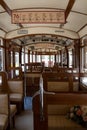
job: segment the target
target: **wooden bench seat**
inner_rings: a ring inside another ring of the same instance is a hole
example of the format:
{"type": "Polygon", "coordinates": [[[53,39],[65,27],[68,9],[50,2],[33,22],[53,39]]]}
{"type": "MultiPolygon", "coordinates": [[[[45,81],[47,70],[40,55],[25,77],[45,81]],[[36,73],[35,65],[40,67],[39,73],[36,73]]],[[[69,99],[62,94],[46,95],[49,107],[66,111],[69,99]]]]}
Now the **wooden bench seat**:
{"type": "Polygon", "coordinates": [[[60,129],[65,130],[69,129],[68,130],[72,128],[76,130],[76,129],[80,130],[78,129],[82,130],[86,130],[86,128],[84,128],[80,125],[73,121],[67,117],[67,113],[69,113],[70,109],[71,106],[69,105],[59,105],[55,104],[57,105],[48,105],[48,130],[59,130],[60,129]]]}
{"type": "Polygon", "coordinates": [[[10,107],[10,114],[12,118],[16,113],[17,111],[17,108],[15,104],[11,104],[10,107]]]}
{"type": "MultiPolygon", "coordinates": [[[[3,94],[4,93],[5,95],[8,95],[8,99],[5,100],[9,100],[7,101],[8,102],[8,108],[7,111],[8,111],[8,118],[9,118],[9,121],[6,121],[6,122],[8,122],[8,123],[6,123],[7,125],[10,124],[10,120],[14,120],[14,118],[17,111],[17,108],[16,105],[14,105],[9,103],[10,99],[9,99],[9,87],[8,87],[8,83],[7,83],[7,73],[5,71],[2,71],[0,72],[0,97],[2,95],[4,96],[3,94]]],[[[0,111],[2,109],[3,111],[6,111],[4,110],[5,109],[5,105],[7,104],[3,101],[3,99],[0,101],[0,103],[3,103],[1,105],[3,105],[3,107],[2,108],[0,107],[0,111]],[[3,102],[2,101],[3,101],[3,102]]],[[[1,116],[1,118],[0,118],[0,123],[4,123],[5,122],[5,120],[8,120],[4,118],[7,117],[7,116],[1,116]]],[[[13,121],[13,124],[15,126],[15,121],[13,121]]],[[[2,115],[2,114],[1,114],[2,115]]],[[[10,126],[10,125],[9,125],[10,126]]],[[[6,126],[5,127],[6,127],[6,126]]],[[[0,130],[1,130],[1,129],[0,130]]]]}
{"type": "Polygon", "coordinates": [[[1,94],[0,92],[0,130],[6,130],[7,126],[8,128],[9,120],[9,110],[8,99],[8,95],[6,94],[1,94]]]}
{"type": "Polygon", "coordinates": [[[87,129],[80,126],[80,125],[75,122],[71,120],[68,120],[65,116],[61,115],[49,115],[48,118],[48,128],[49,126],[48,130],[72,130],[70,129],[74,130],[78,130],[76,129],[81,130],[85,130],[87,129]]]}
{"type": "Polygon", "coordinates": [[[44,63],[38,62],[35,62],[31,63],[27,63],[25,64],[26,72],[42,72],[44,67],[44,63]]]}
{"type": "Polygon", "coordinates": [[[67,114],[69,111],[71,106],[78,105],[76,104],[81,105],[87,105],[87,93],[68,93],[64,92],[66,93],[59,93],[51,95],[52,94],[48,95],[44,94],[43,114],[41,111],[40,107],[41,107],[40,101],[40,97],[38,94],[35,98],[34,96],[33,103],[34,119],[34,130],[38,130],[38,128],[42,129],[42,130],[46,129],[44,130],[72,130],[70,129],[79,130],[86,130],[87,128],[81,126],[81,125],[74,121],[69,118],[67,118],[67,114]]]}
{"type": "Polygon", "coordinates": [[[8,85],[10,93],[9,94],[10,102],[17,105],[17,111],[20,112],[22,110],[23,100],[24,95],[23,90],[23,81],[21,80],[8,80],[8,85]]]}
{"type": "MultiPolygon", "coordinates": [[[[67,81],[57,81],[59,82],[55,81],[49,81],[47,85],[48,85],[48,91],[60,92],[64,91],[69,92],[69,82],[67,81]]],[[[75,92],[79,90],[79,85],[77,81],[74,81],[73,84],[72,92],[73,91],[75,92]]]]}
{"type": "Polygon", "coordinates": [[[17,111],[16,105],[12,105],[11,103],[10,108],[9,110],[9,101],[8,94],[1,94],[0,92],[0,130],[4,130],[7,129],[8,125],[10,124],[11,125],[12,120],[13,122],[13,128],[15,126],[15,122],[14,117],[17,111]],[[11,121],[11,122],[10,123],[10,121],[11,121]]]}
{"type": "Polygon", "coordinates": [[[0,130],[6,130],[6,129],[8,125],[8,116],[4,114],[0,114],[0,130]]]}
{"type": "Polygon", "coordinates": [[[41,95],[36,95],[36,97],[34,97],[33,102],[34,120],[34,130],[38,130],[38,128],[42,129],[43,130],[74,130],[72,129],[79,130],[86,130],[87,128],[86,128],[74,121],[69,118],[67,118],[67,113],[69,113],[72,106],[79,105],[87,105],[87,92],[83,92],[79,90],[79,73],[71,74],[73,73],[56,73],[58,72],[51,73],[47,72],[49,73],[43,73],[42,76],[43,81],[43,85],[41,85],[41,89],[42,88],[42,86],[45,91],[40,91],[41,93],[38,93],[41,95]],[[42,95],[40,94],[42,93],[42,95]]]}
{"type": "Polygon", "coordinates": [[[10,104],[10,127],[16,128],[15,127],[15,116],[17,112],[17,108],[16,104],[10,104]]]}
{"type": "Polygon", "coordinates": [[[43,79],[43,83],[44,89],[48,91],[59,92],[64,92],[62,91],[67,92],[71,92],[72,91],[77,92],[79,90],[79,86],[78,73],[77,74],[65,73],[43,73],[42,75],[43,79]],[[77,75],[77,79],[75,79],[76,77],[77,75]]]}
{"type": "Polygon", "coordinates": [[[30,72],[26,72],[25,75],[26,89],[26,95],[28,96],[32,96],[39,88],[39,84],[41,73],[39,72],[40,73],[36,72],[35,73],[33,72],[28,73],[30,72]]]}

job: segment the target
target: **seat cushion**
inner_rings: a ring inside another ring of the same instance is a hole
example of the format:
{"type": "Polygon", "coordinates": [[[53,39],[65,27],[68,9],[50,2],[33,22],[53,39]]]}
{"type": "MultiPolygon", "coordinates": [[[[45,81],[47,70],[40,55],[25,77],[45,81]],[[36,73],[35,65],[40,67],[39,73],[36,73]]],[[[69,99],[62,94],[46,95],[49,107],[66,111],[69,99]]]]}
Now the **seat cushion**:
{"type": "Polygon", "coordinates": [[[11,93],[10,96],[10,101],[15,101],[19,102],[22,101],[23,97],[23,95],[21,94],[15,93],[11,93]]]}
{"type": "Polygon", "coordinates": [[[15,104],[11,104],[10,107],[10,113],[11,117],[15,115],[17,111],[17,108],[15,104]]]}
{"type": "Polygon", "coordinates": [[[3,129],[7,128],[8,122],[8,116],[3,114],[0,114],[0,130],[5,130],[3,129]]]}
{"type": "Polygon", "coordinates": [[[48,115],[48,124],[49,130],[58,130],[60,128],[66,130],[64,129],[68,130],[72,130],[70,129],[73,128],[73,130],[76,128],[79,130],[84,130],[86,129],[82,127],[82,126],[71,120],[66,118],[66,116],[60,115],[48,115]]]}
{"type": "Polygon", "coordinates": [[[23,94],[23,81],[8,81],[8,85],[9,87],[10,93],[18,93],[23,94]]]}
{"type": "Polygon", "coordinates": [[[0,94],[0,114],[4,114],[8,115],[8,95],[6,94],[0,94]]]}
{"type": "Polygon", "coordinates": [[[66,115],[69,111],[71,106],[69,105],[55,105],[51,104],[53,105],[48,105],[48,114],[51,115],[66,115]]]}

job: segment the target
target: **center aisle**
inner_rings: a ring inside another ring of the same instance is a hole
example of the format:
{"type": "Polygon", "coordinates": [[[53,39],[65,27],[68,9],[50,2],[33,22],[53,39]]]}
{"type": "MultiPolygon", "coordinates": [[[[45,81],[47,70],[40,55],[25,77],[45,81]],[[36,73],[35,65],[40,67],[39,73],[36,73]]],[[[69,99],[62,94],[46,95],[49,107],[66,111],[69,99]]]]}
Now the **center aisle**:
{"type": "Polygon", "coordinates": [[[16,115],[15,120],[16,120],[15,123],[15,128],[14,129],[12,128],[11,130],[33,130],[33,114],[32,110],[27,110],[22,112],[18,115],[16,115]]]}

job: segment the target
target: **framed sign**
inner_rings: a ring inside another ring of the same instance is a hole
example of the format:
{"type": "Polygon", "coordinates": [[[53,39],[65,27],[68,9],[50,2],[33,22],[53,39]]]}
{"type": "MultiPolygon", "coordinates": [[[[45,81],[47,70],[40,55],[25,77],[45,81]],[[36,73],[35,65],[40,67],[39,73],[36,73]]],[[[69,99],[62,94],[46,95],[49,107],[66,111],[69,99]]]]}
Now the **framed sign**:
{"type": "Polygon", "coordinates": [[[54,23],[58,24],[56,23],[65,23],[65,12],[60,10],[61,11],[42,11],[38,10],[40,11],[12,11],[12,23],[15,24],[21,23],[24,24],[29,24],[27,23],[32,24],[41,24],[39,23],[44,24],[49,24],[50,22],[50,24],[54,23]]]}

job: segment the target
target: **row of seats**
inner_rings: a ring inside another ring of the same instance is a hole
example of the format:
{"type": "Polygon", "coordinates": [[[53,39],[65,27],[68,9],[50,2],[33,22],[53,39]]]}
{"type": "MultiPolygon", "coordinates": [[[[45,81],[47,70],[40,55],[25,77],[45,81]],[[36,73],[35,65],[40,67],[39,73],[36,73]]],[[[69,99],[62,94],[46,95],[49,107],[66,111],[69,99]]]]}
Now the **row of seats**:
{"type": "Polygon", "coordinates": [[[19,113],[21,109],[22,109],[23,97],[23,80],[8,80],[7,75],[7,73],[5,72],[0,72],[0,130],[6,130],[7,127],[10,126],[10,128],[13,122],[13,128],[15,125],[15,115],[18,111],[19,113]],[[5,115],[2,115],[3,114],[5,115]]]}
{"type": "Polygon", "coordinates": [[[0,93],[0,130],[6,130],[8,126],[10,129],[11,125],[11,121],[13,123],[13,127],[15,125],[14,122],[14,117],[17,111],[16,106],[17,105],[9,104],[9,95],[5,93],[0,93]]]}
{"type": "Polygon", "coordinates": [[[9,90],[9,94],[10,102],[17,105],[17,109],[18,113],[22,110],[23,102],[24,93],[23,92],[23,80],[17,80],[19,81],[14,80],[16,81],[13,80],[9,80],[8,83],[9,90]]]}
{"type": "MultiPolygon", "coordinates": [[[[60,103],[59,103],[57,98],[56,97],[57,94],[61,92],[65,93],[67,94],[71,92],[72,93],[76,93],[80,91],[79,88],[80,84],[79,86],[79,74],[77,74],[79,73],[75,74],[59,73],[61,74],[57,73],[52,73],[54,74],[47,73],[49,74],[44,73],[43,76],[44,82],[43,80],[44,84],[44,88],[48,91],[53,92],[55,92],[55,100],[50,99],[51,101],[51,103],[47,103],[47,107],[48,121],[48,126],[49,130],[55,130],[53,129],[57,130],[62,129],[62,130],[73,129],[86,130],[86,128],[82,127],[80,124],[75,121],[72,120],[68,118],[68,114],[69,114],[71,108],[74,106],[72,102],[71,101],[69,105],[68,100],[67,103],[65,103],[67,104],[62,104],[62,102],[60,98],[60,103]]],[[[63,100],[63,103],[64,103],[65,97],[63,100]]],[[[74,104],[77,105],[79,104],[74,104]]],[[[71,99],[67,99],[69,100],[71,99]]],[[[63,95],[64,97],[64,94],[63,95]]]]}
{"type": "MultiPolygon", "coordinates": [[[[81,105],[85,106],[87,105],[87,101],[86,103],[87,98],[87,94],[86,90],[85,93],[81,90],[80,85],[80,77],[84,77],[85,75],[87,78],[87,74],[76,73],[72,73],[60,72],[62,73],[56,72],[43,72],[42,77],[42,84],[41,89],[43,86],[44,92],[43,90],[44,94],[39,93],[40,92],[36,93],[36,94],[33,99],[34,123],[34,130],[38,130],[38,128],[42,129],[42,130],[46,129],[45,130],[65,130],[73,129],[78,130],[76,129],[82,130],[86,130],[87,128],[86,126],[86,128],[77,123],[72,120],[67,118],[67,114],[70,112],[70,108],[71,108],[75,105],[81,105]],[[39,97],[38,93],[39,94],[41,95],[39,97]]],[[[87,107],[86,106],[86,111],[87,111],[87,107]]],[[[41,91],[42,93],[42,88],[41,91]]]]}

